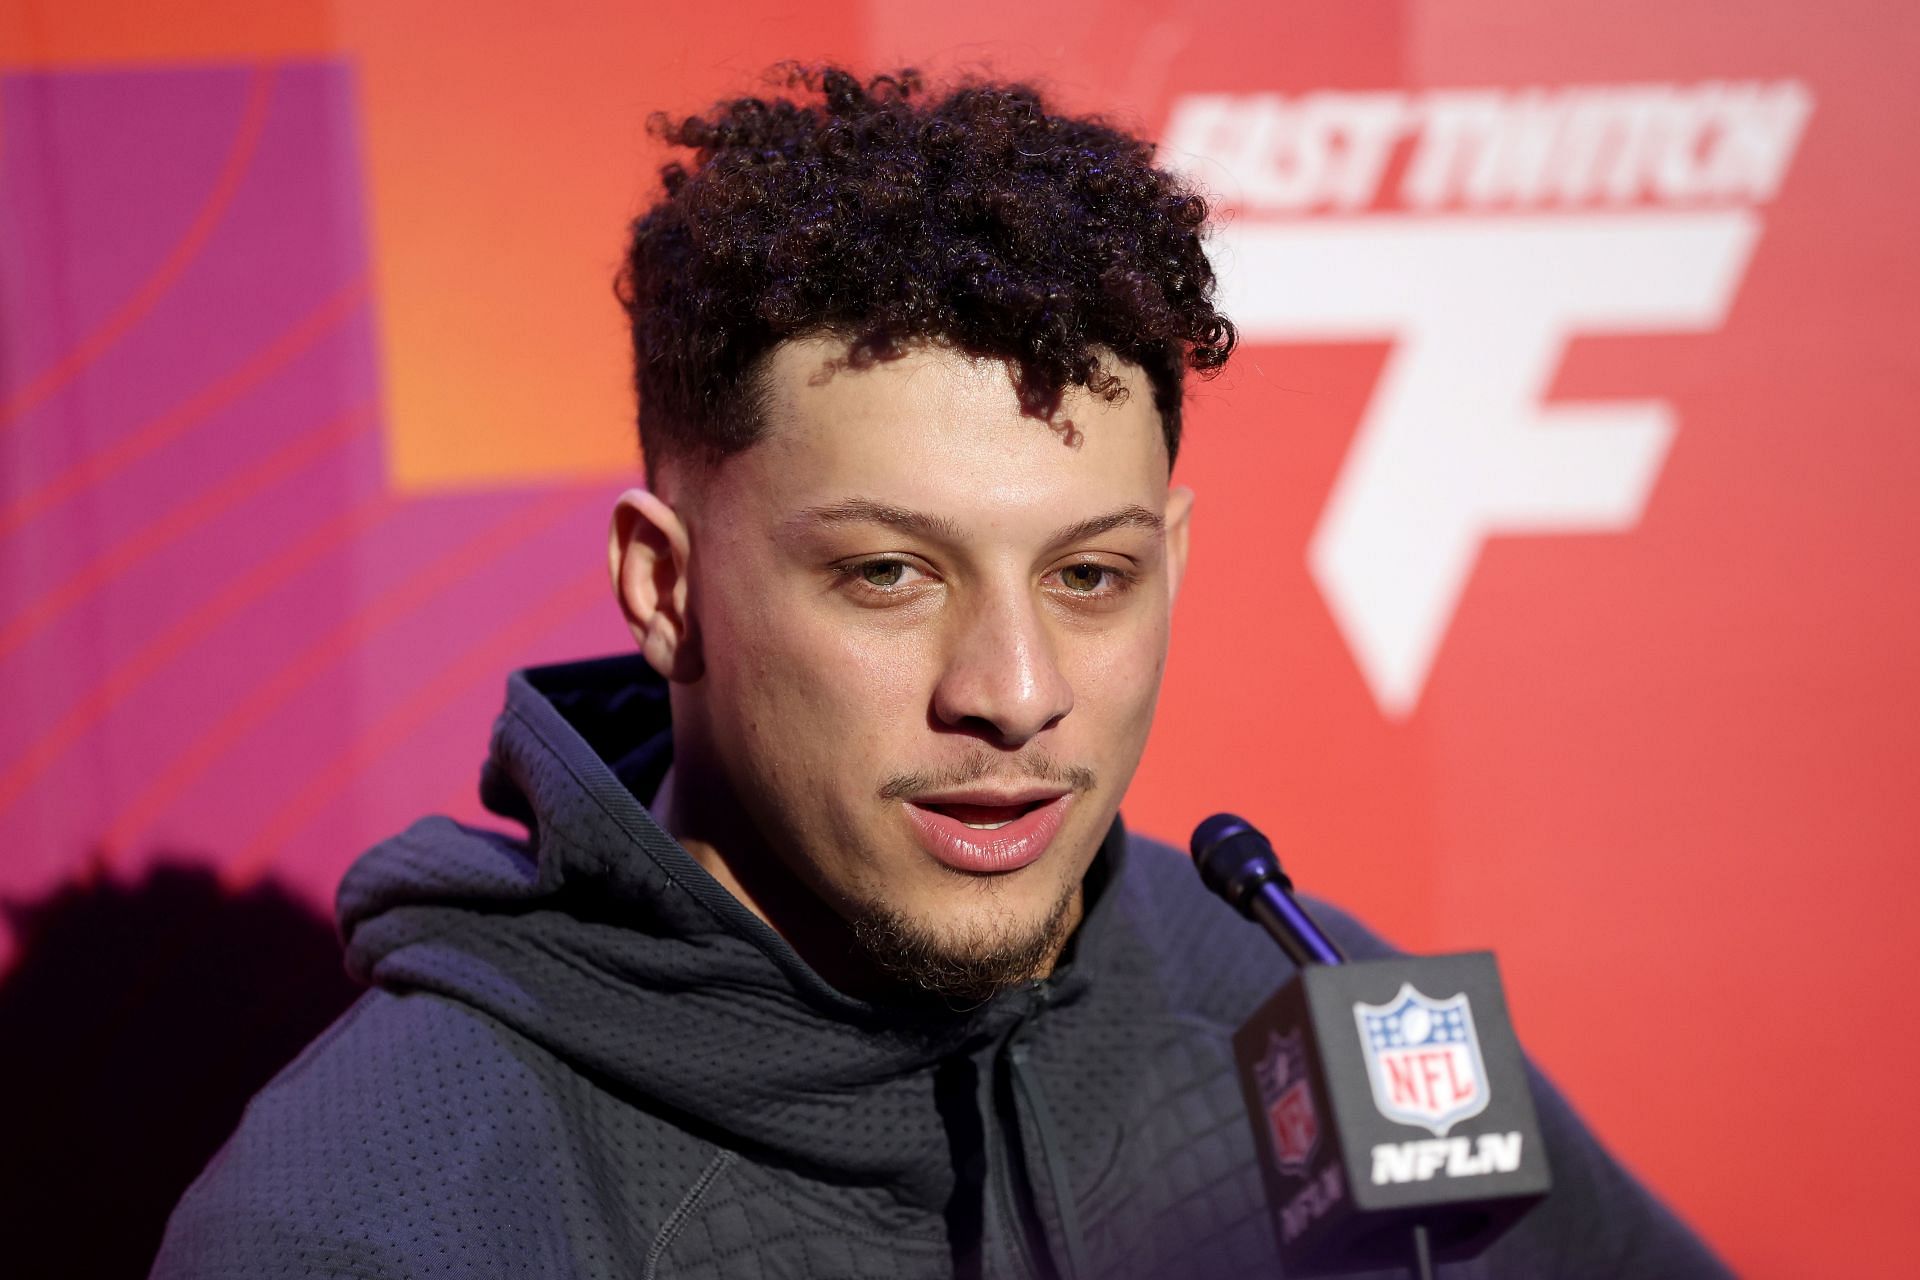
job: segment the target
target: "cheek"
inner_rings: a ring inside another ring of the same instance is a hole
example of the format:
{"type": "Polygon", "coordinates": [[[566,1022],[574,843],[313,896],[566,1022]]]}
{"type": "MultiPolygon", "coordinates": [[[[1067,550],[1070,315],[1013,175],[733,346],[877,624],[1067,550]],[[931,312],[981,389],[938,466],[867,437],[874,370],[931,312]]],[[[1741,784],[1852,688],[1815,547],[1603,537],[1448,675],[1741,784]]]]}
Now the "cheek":
{"type": "Polygon", "coordinates": [[[1126,623],[1073,640],[1078,649],[1073,680],[1076,709],[1088,710],[1087,720],[1100,720],[1103,725],[1125,736],[1136,733],[1143,736],[1154,709],[1166,659],[1170,631],[1163,609],[1144,609],[1126,623]]]}
{"type": "Polygon", "coordinates": [[[869,625],[857,614],[796,592],[793,598],[771,601],[764,596],[727,602],[709,635],[708,669],[714,683],[713,696],[754,738],[751,749],[791,768],[810,758],[830,777],[859,772],[846,768],[851,758],[878,744],[896,743],[924,721],[930,686],[924,677],[932,644],[928,637],[906,630],[869,625]]]}

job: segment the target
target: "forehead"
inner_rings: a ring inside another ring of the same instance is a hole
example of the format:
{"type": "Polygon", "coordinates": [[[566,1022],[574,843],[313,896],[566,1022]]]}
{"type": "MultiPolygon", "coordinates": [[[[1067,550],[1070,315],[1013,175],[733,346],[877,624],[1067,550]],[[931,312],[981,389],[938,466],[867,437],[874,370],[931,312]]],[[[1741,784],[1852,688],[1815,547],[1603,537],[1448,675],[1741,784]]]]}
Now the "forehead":
{"type": "Polygon", "coordinates": [[[815,504],[862,497],[963,519],[1007,520],[1029,512],[1057,523],[1068,503],[1075,519],[1094,512],[1079,509],[1130,501],[1155,506],[1165,495],[1169,464],[1149,381],[1139,368],[1119,361],[1110,365],[1129,393],[1117,402],[1071,387],[1051,422],[1023,413],[1006,363],[935,345],[916,346],[897,358],[854,368],[838,340],[812,338],[785,342],[769,356],[764,375],[763,439],[722,465],[722,488],[774,515],[815,504]]]}

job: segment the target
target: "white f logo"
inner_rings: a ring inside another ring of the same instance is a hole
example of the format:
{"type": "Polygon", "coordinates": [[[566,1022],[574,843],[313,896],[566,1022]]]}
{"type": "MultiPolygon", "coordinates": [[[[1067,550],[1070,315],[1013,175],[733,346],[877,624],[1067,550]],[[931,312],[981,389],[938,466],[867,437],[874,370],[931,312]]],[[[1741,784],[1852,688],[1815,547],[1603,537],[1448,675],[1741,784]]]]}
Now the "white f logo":
{"type": "Polygon", "coordinates": [[[1395,344],[1309,547],[1309,566],[1383,713],[1398,720],[1411,714],[1484,539],[1491,535],[1620,531],[1638,521],[1675,428],[1670,406],[1658,401],[1540,404],[1571,335],[1700,331],[1721,324],[1759,231],[1755,215],[1735,210],[1497,217],[1372,217],[1234,226],[1219,238],[1223,309],[1251,342],[1392,339],[1395,344]]]}

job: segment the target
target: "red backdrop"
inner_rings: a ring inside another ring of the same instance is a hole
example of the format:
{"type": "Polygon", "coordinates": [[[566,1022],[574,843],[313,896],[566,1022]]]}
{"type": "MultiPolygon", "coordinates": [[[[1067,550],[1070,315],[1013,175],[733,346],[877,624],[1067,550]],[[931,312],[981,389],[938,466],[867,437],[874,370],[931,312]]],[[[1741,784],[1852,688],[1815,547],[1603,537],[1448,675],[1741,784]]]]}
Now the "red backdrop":
{"type": "Polygon", "coordinates": [[[1544,8],[1517,0],[1065,1],[1036,23],[1031,3],[739,5],[710,28],[663,6],[303,0],[286,4],[0,0],[0,897],[26,902],[74,881],[135,879],[163,855],[204,861],[235,889],[269,877],[320,904],[357,851],[426,808],[476,816],[470,785],[506,668],[623,647],[599,550],[608,499],[634,472],[620,319],[609,290],[625,219],[645,203],[658,154],[642,129],[649,109],[700,106],[785,56],[1031,75],[1158,138],[1228,211],[1217,254],[1248,343],[1225,378],[1195,387],[1181,479],[1199,491],[1194,560],[1158,727],[1127,815],[1175,841],[1212,809],[1238,807],[1274,833],[1296,878],[1416,949],[1497,948],[1523,1037],[1611,1143],[1748,1275],[1894,1274],[1915,1113],[1874,1093],[1920,1046],[1884,1009],[1914,961],[1920,613],[1916,574],[1920,286],[1909,230],[1920,187],[1905,134],[1920,114],[1920,20],[1909,5],[1586,1],[1544,8]]]}

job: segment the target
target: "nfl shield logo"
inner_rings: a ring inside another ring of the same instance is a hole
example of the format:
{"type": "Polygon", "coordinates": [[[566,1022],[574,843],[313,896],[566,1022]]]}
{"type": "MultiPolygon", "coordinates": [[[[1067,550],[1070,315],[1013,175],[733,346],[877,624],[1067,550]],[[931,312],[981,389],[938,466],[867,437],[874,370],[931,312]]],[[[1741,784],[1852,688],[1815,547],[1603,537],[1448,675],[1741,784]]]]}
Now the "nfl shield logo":
{"type": "Polygon", "coordinates": [[[1437,1137],[1444,1137],[1453,1125],[1481,1113],[1490,1101],[1484,1066],[1466,993],[1443,1000],[1430,999],[1406,982],[1386,1005],[1355,1004],[1354,1009],[1374,1099],[1380,1113],[1394,1122],[1427,1128],[1437,1137]]]}
{"type": "Polygon", "coordinates": [[[1265,1053],[1255,1066],[1277,1166],[1283,1173],[1303,1174],[1318,1143],[1318,1125],[1307,1070],[1302,1035],[1296,1030],[1284,1036],[1270,1033],[1265,1053]]]}

